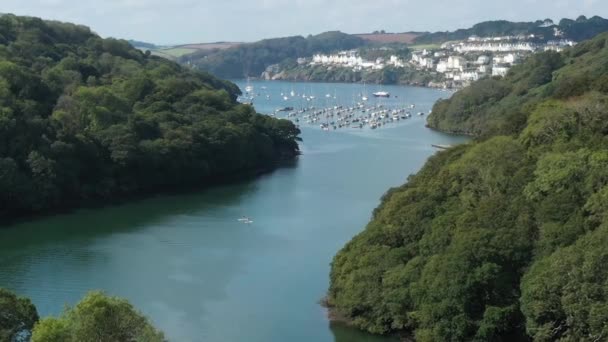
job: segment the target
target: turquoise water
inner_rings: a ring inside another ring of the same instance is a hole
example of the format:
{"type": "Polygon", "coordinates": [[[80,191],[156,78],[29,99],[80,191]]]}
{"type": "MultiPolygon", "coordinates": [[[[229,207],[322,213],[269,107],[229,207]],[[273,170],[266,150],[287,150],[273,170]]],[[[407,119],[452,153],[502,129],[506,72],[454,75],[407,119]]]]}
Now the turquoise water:
{"type": "MultiPolygon", "coordinates": [[[[226,186],[221,186],[190,194],[162,196],[99,209],[86,209],[15,225],[0,231],[0,285],[32,298],[42,316],[60,313],[65,304],[73,304],[90,289],[102,289],[111,294],[128,298],[174,341],[386,341],[342,326],[330,326],[325,311],[318,303],[327,290],[329,267],[332,257],[347,241],[364,228],[383,193],[390,187],[402,184],[409,174],[416,172],[435,151],[430,145],[463,142],[464,138],[445,135],[425,129],[423,117],[415,117],[386,128],[324,132],[317,127],[302,126],[302,155],[296,162],[254,180],[226,186]],[[248,215],[254,223],[245,225],[236,219],[248,215]]],[[[422,110],[428,110],[434,101],[447,93],[421,88],[383,87],[387,91],[402,96],[422,110]]],[[[325,93],[335,88],[336,100],[361,89],[360,85],[293,84],[294,88],[301,87],[325,93]]],[[[277,101],[255,104],[259,111],[272,111],[283,103],[277,101]]],[[[291,89],[292,83],[264,83],[268,90],[291,89]]]]}

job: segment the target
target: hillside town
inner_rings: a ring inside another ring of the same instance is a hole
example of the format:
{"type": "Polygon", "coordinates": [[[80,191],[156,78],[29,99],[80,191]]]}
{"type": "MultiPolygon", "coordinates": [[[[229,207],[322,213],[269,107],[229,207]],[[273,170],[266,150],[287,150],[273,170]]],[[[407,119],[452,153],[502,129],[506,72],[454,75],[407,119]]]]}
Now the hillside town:
{"type": "Polygon", "coordinates": [[[511,67],[519,63],[531,54],[544,51],[561,51],[565,48],[575,45],[574,41],[564,40],[550,41],[546,43],[535,43],[535,35],[522,36],[486,37],[471,36],[465,41],[443,43],[438,49],[425,49],[413,52],[409,64],[419,70],[424,70],[430,72],[435,72],[444,76],[444,81],[430,85],[444,87],[461,87],[486,76],[505,76],[511,67]]]}
{"type": "Polygon", "coordinates": [[[471,36],[464,40],[447,42],[440,45],[428,45],[419,49],[413,46],[408,54],[398,53],[394,48],[382,47],[377,48],[371,58],[365,58],[361,50],[356,49],[340,51],[332,54],[315,54],[311,57],[297,57],[297,63],[288,67],[283,67],[278,64],[269,66],[262,74],[263,79],[300,79],[302,74],[309,75],[305,80],[342,81],[357,80],[357,76],[345,76],[341,79],[335,77],[335,70],[342,70],[341,75],[347,73],[368,75],[358,78],[370,82],[387,82],[384,76],[387,72],[395,75],[390,82],[441,88],[461,88],[484,77],[504,77],[513,66],[520,63],[532,54],[545,51],[560,51],[577,43],[560,37],[561,32],[555,31],[556,40],[546,41],[532,34],[528,35],[488,37],[471,36]],[[311,70],[315,78],[310,77],[311,73],[302,70],[311,70]]]}

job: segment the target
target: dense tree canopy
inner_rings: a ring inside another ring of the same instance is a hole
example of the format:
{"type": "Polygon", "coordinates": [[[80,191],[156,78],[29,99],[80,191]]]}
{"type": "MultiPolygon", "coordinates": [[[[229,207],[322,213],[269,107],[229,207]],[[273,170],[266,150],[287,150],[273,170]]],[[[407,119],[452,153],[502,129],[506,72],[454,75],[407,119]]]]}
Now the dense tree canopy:
{"type": "Polygon", "coordinates": [[[608,58],[607,33],[562,54],[544,54],[531,59],[516,69],[504,80],[484,80],[457,94],[453,99],[438,103],[433,114],[442,129],[470,132],[481,135],[476,141],[438,153],[407,184],[387,192],[368,226],[339,252],[332,263],[331,284],[327,301],[334,312],[356,326],[372,332],[412,334],[419,341],[601,341],[608,339],[608,254],[608,84],[606,62],[608,58]]]}
{"type": "Polygon", "coordinates": [[[237,104],[238,86],[203,73],[190,71],[174,63],[141,52],[131,47],[126,41],[100,38],[85,27],[27,17],[4,15],[0,17],[0,220],[52,208],[73,206],[90,199],[106,199],[128,194],[157,192],[163,189],[204,185],[220,179],[237,177],[271,167],[281,158],[294,156],[297,152],[298,129],[290,122],[257,114],[251,106],[237,104]]]}

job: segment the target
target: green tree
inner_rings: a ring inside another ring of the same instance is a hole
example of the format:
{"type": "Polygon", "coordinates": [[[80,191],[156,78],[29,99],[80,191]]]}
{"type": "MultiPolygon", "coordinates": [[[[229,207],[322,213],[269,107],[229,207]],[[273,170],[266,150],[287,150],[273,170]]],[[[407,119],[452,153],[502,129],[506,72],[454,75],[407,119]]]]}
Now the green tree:
{"type": "Polygon", "coordinates": [[[32,337],[32,342],[73,342],[88,341],[111,342],[146,342],[165,341],[163,333],[155,329],[147,319],[125,300],[107,296],[100,292],[91,292],[73,307],[69,308],[58,318],[45,318],[35,325],[32,337]]]}

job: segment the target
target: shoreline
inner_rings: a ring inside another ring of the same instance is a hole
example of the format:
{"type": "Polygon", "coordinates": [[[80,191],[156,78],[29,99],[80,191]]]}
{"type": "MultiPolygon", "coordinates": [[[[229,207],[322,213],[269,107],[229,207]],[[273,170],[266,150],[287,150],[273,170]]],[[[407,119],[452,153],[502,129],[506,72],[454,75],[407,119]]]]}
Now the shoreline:
{"type": "Polygon", "coordinates": [[[406,86],[418,88],[431,89],[444,91],[445,90],[450,91],[453,93],[463,89],[467,87],[453,87],[449,88],[441,87],[432,87],[427,85],[423,85],[415,83],[375,83],[353,82],[344,81],[322,80],[318,80],[290,79],[267,79],[259,77],[245,77],[243,78],[231,79],[231,83],[237,80],[245,80],[269,82],[287,82],[310,83],[314,83],[321,84],[319,83],[342,84],[362,84],[388,86],[406,86]]]}
{"type": "Polygon", "coordinates": [[[118,194],[115,197],[79,200],[72,200],[64,205],[35,212],[26,212],[3,218],[0,222],[0,231],[12,229],[16,225],[26,223],[55,216],[64,215],[68,215],[78,210],[95,209],[101,209],[114,206],[119,206],[130,202],[146,200],[159,196],[183,195],[195,193],[208,190],[216,187],[237,184],[243,182],[249,182],[265,175],[271,174],[279,169],[292,167],[298,163],[299,156],[303,153],[299,152],[290,158],[285,158],[277,160],[274,164],[266,167],[262,167],[252,170],[225,176],[219,176],[197,184],[162,188],[157,191],[142,191],[129,194],[118,194]]]}

